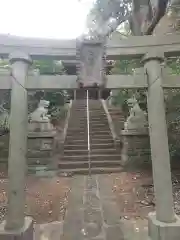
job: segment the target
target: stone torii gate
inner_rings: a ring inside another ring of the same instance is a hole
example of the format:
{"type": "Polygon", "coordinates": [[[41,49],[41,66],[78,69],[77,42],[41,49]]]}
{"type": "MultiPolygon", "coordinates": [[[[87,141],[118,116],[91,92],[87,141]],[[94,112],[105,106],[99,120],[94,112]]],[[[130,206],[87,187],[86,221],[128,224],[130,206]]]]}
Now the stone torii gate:
{"type": "MultiPolygon", "coordinates": [[[[172,186],[171,179],[170,162],[165,114],[163,88],[180,88],[179,76],[169,76],[161,64],[164,60],[164,56],[177,56],[180,52],[180,35],[171,35],[162,38],[150,36],[138,37],[130,37],[129,39],[120,41],[118,43],[111,40],[107,43],[107,58],[112,59],[118,59],[120,56],[134,58],[141,57],[144,64],[144,69],[141,74],[132,76],[116,75],[106,76],[106,80],[103,85],[104,88],[112,89],[127,88],[143,88],[148,89],[148,106],[149,128],[151,147],[151,151],[156,202],[156,212],[149,215],[149,237],[153,240],[176,240],[180,239],[180,220],[175,214],[173,208],[172,186]]],[[[76,59],[76,46],[72,44],[73,41],[66,42],[47,40],[33,40],[7,36],[4,36],[0,38],[0,56],[4,57],[8,57],[11,64],[11,73],[7,75],[0,75],[0,89],[11,90],[10,136],[8,165],[9,177],[8,215],[7,220],[0,225],[0,239],[4,240],[33,239],[33,226],[31,218],[24,217],[25,198],[25,194],[24,190],[25,186],[26,160],[27,130],[27,91],[42,89],[46,90],[69,89],[78,89],[77,76],[45,76],[41,75],[33,76],[28,75],[28,69],[31,64],[33,59],[48,57],[55,59],[76,59]]],[[[103,65],[99,64],[100,68],[103,65]]]]}

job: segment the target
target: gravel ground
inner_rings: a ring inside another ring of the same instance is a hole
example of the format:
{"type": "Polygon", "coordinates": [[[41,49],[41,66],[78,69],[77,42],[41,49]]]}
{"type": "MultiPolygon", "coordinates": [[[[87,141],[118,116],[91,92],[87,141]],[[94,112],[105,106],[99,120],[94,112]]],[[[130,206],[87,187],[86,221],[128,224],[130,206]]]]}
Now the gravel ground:
{"type": "MultiPolygon", "coordinates": [[[[51,178],[40,178],[29,176],[26,181],[26,211],[25,209],[26,215],[32,216],[35,222],[39,224],[51,222],[56,221],[61,221],[64,217],[68,199],[68,194],[70,190],[69,185],[70,179],[66,178],[61,178],[57,177],[51,178]]],[[[7,198],[7,186],[8,182],[7,179],[2,179],[1,177],[0,182],[0,221],[4,220],[6,214],[7,198]]]]}

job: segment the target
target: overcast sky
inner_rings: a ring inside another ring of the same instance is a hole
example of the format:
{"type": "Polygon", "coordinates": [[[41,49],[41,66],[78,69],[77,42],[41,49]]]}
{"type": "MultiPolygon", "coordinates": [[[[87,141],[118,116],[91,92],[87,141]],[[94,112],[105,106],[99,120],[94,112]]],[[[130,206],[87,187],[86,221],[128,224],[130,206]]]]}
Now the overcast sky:
{"type": "Polygon", "coordinates": [[[83,31],[85,26],[85,22],[87,14],[92,5],[93,0],[0,0],[1,4],[0,25],[0,33],[22,36],[31,37],[63,38],[75,38],[80,35],[83,31]]]}

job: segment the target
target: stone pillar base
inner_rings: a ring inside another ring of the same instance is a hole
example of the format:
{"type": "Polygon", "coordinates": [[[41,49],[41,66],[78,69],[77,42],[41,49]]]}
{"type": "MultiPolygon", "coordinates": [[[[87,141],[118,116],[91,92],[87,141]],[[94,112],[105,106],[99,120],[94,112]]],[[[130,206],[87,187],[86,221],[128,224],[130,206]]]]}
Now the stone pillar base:
{"type": "Polygon", "coordinates": [[[0,223],[0,240],[33,240],[33,236],[34,232],[33,227],[33,222],[31,218],[30,217],[26,217],[24,226],[21,230],[15,231],[11,231],[4,229],[5,224],[5,220],[1,225],[0,223]]]}
{"type": "Polygon", "coordinates": [[[172,223],[167,223],[161,222],[156,219],[156,214],[154,213],[150,213],[149,216],[148,229],[149,235],[149,239],[152,240],[179,240],[180,238],[180,219],[177,215],[176,218],[176,222],[172,223]]]}

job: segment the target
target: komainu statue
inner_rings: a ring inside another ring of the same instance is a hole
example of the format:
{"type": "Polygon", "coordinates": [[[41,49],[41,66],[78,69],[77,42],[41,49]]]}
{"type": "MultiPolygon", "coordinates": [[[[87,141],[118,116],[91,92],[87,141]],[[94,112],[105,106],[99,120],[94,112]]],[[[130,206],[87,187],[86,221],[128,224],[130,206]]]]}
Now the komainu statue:
{"type": "Polygon", "coordinates": [[[44,100],[40,100],[40,101],[36,110],[30,114],[29,120],[29,124],[28,129],[30,131],[52,131],[53,129],[53,127],[50,121],[50,115],[48,115],[48,111],[49,101],[44,100]]]}
{"type": "Polygon", "coordinates": [[[134,96],[133,98],[128,100],[128,105],[131,106],[129,118],[128,116],[127,120],[124,124],[124,129],[127,130],[145,130],[147,127],[147,121],[145,113],[143,112],[139,106],[139,105],[134,96]]]}

